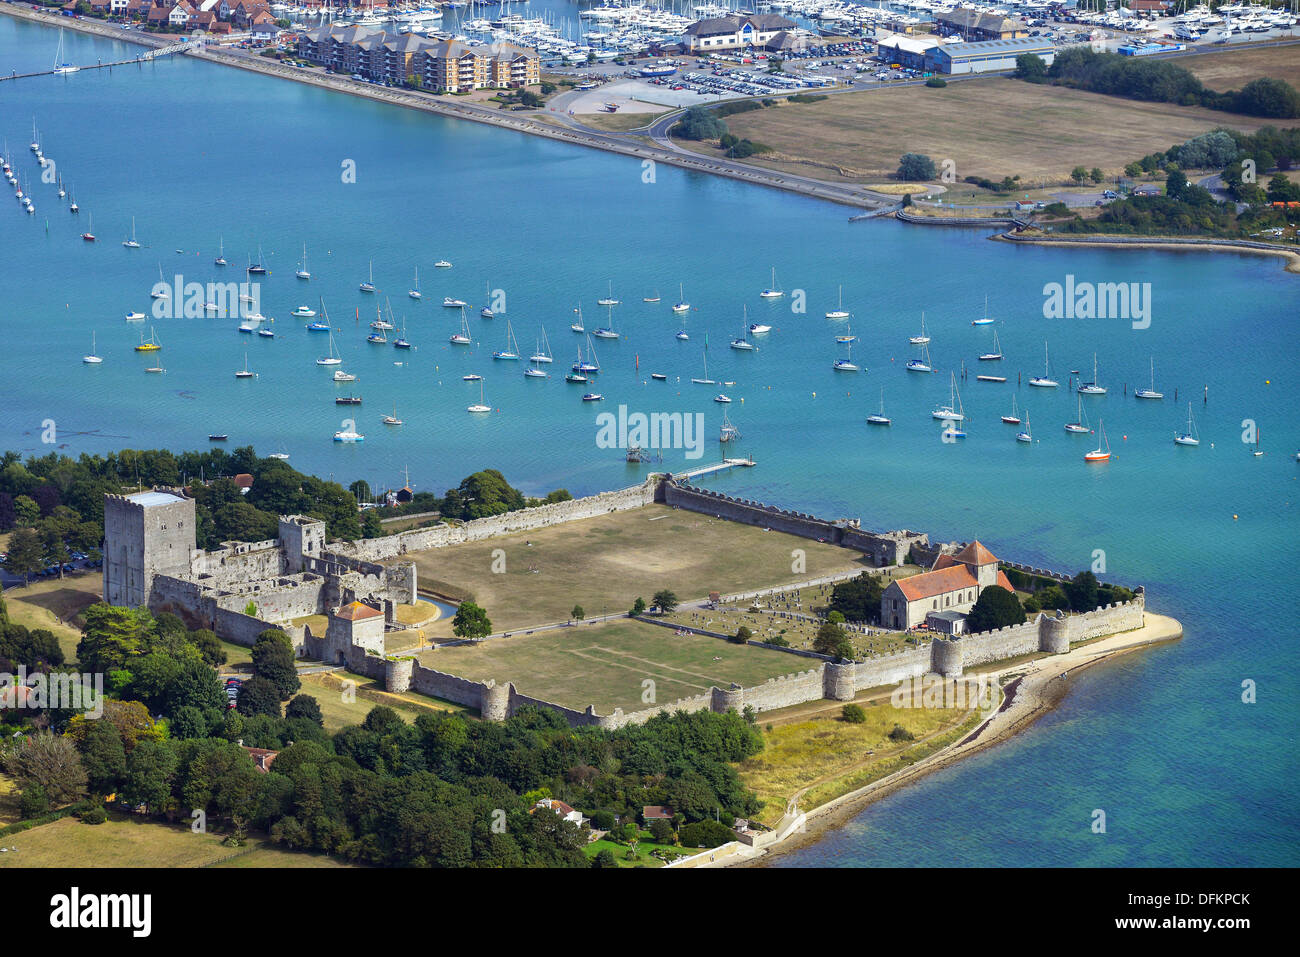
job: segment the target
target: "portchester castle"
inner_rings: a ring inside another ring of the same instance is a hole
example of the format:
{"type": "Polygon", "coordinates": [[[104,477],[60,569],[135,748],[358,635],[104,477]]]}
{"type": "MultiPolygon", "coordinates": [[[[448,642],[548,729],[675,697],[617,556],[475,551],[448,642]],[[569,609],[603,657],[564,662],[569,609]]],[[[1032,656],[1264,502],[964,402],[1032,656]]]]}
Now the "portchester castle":
{"type": "MultiPolygon", "coordinates": [[[[910,531],[870,532],[855,519],[829,520],[703,489],[679,477],[656,474],[632,487],[458,524],[443,524],[355,542],[327,541],[325,522],[306,516],[282,516],[276,539],[251,543],[227,543],[212,552],[196,548],[195,504],[181,489],[163,488],[133,494],[106,496],[103,597],[110,604],[174,612],[192,627],[206,627],[232,643],[251,645],[261,631],[275,626],[289,635],[297,653],[381,681],[392,692],[414,691],[477,709],[484,718],[503,719],[530,704],[561,712],[572,724],[612,727],[677,710],[776,709],[816,699],[850,700],[861,691],[928,674],[959,677],[965,668],[1033,653],[1063,653],[1074,643],[1142,627],[1145,595],[1141,587],[1133,600],[1074,615],[1037,613],[1023,624],[952,638],[935,637],[900,653],[853,662],[832,660],[806,652],[790,653],[799,670],[753,687],[713,688],[700,695],[630,713],[597,714],[592,706],[580,711],[525,695],[510,683],[478,682],[434,670],[410,657],[387,657],[384,648],[385,632],[400,629],[396,608],[420,601],[415,564],[403,555],[530,530],[657,503],[837,545],[862,553],[877,568],[913,561],[942,570],[980,546],[957,542],[932,547],[926,534],[910,531]],[[325,616],[323,635],[295,622],[309,616],[325,616]]],[[[1063,575],[1004,561],[1000,564],[1061,581],[1063,575]]]]}

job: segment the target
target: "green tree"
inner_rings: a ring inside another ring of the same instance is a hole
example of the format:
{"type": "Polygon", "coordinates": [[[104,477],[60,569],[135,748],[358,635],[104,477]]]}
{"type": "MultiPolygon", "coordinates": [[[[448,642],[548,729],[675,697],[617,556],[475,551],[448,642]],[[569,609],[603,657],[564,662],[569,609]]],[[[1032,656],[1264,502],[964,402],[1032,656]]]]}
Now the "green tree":
{"type": "Polygon", "coordinates": [[[652,603],[659,611],[660,615],[668,615],[675,611],[679,603],[678,598],[672,590],[668,589],[661,589],[652,596],[652,603]]]}
{"type": "Polygon", "coordinates": [[[1089,570],[1085,570],[1076,575],[1071,582],[1064,585],[1064,590],[1069,601],[1070,608],[1077,612],[1086,612],[1094,609],[1098,606],[1099,585],[1095,575],[1089,570]]]}
{"type": "Polygon", "coordinates": [[[1040,83],[1046,81],[1047,71],[1047,65],[1042,58],[1034,54],[1019,54],[1016,59],[1015,77],[1026,81],[1040,83]]]}
{"type": "Polygon", "coordinates": [[[618,864],[612,849],[608,848],[602,848],[595,856],[592,860],[591,867],[599,869],[604,868],[617,868],[618,864]]]}
{"type": "Polygon", "coordinates": [[[855,655],[852,644],[845,632],[838,624],[827,621],[820,625],[814,638],[813,647],[818,653],[826,655],[834,659],[852,659],[855,655]]]}
{"type": "Polygon", "coordinates": [[[263,677],[256,676],[243,682],[240,688],[236,708],[240,714],[250,718],[259,715],[266,715],[277,718],[281,717],[281,699],[279,690],[273,682],[263,677]]]}
{"type": "Polygon", "coordinates": [[[901,157],[897,173],[898,177],[905,181],[921,181],[933,179],[936,174],[935,164],[929,156],[924,154],[908,153],[901,157]]]}
{"type": "Polygon", "coordinates": [[[970,633],[978,633],[1023,623],[1026,617],[1024,609],[1015,594],[1000,586],[992,585],[982,590],[975,604],[967,616],[966,624],[970,633]]]}
{"type": "Polygon", "coordinates": [[[128,663],[146,651],[153,636],[154,621],[151,614],[145,608],[133,609],[97,603],[83,610],[83,635],[77,647],[77,661],[88,671],[106,673],[128,667],[128,663]]]}
{"type": "Polygon", "coordinates": [[[752,632],[745,624],[738,627],[734,636],[733,641],[739,644],[743,644],[752,639],[752,632]]]}
{"type": "Polygon", "coordinates": [[[644,613],[647,607],[644,599],[638,596],[635,600],[632,607],[629,612],[629,617],[635,617],[644,613]]]}
{"type": "Polygon", "coordinates": [[[93,793],[107,795],[115,792],[125,777],[127,757],[120,734],[112,724],[102,721],[87,722],[87,731],[76,744],[86,773],[88,786],[93,793]]]}
{"type": "Polygon", "coordinates": [[[866,713],[861,706],[854,704],[845,704],[841,710],[841,717],[845,722],[855,724],[865,723],[866,719],[866,713]]]}
{"type": "Polygon", "coordinates": [[[16,525],[20,527],[33,527],[39,521],[41,513],[39,505],[29,495],[16,495],[13,502],[16,525]]]}
{"type": "Polygon", "coordinates": [[[658,818],[650,822],[649,829],[652,838],[655,842],[660,844],[671,845],[676,842],[676,835],[671,822],[662,818],[658,818]]]}
{"type": "Polygon", "coordinates": [[[1103,182],[1104,178],[1103,171],[1099,168],[1095,167],[1089,171],[1089,178],[1093,184],[1099,184],[1103,182]]]}
{"type": "Polygon", "coordinates": [[[1076,166],[1071,172],[1070,176],[1073,181],[1078,184],[1081,184],[1087,180],[1088,176],[1088,172],[1086,168],[1082,166],[1076,166]]]}
{"type": "Polygon", "coordinates": [[[453,633],[460,638],[478,639],[484,638],[492,633],[492,626],[485,610],[471,601],[465,601],[459,605],[453,621],[453,633]]]}
{"type": "Polygon", "coordinates": [[[29,582],[31,574],[39,572],[44,566],[42,545],[36,529],[29,527],[18,527],[10,536],[6,566],[11,572],[23,576],[25,585],[29,582]]]}
{"type": "Polygon", "coordinates": [[[584,619],[585,615],[585,611],[582,605],[576,603],[571,612],[571,618],[580,621],[584,619]]]}
{"type": "Polygon", "coordinates": [[[880,580],[877,576],[864,571],[858,577],[833,585],[829,607],[832,612],[840,612],[845,620],[859,622],[871,622],[878,621],[880,612],[880,602],[883,592],[880,580]]]}
{"type": "Polygon", "coordinates": [[[299,694],[289,701],[285,714],[287,719],[299,718],[309,720],[318,725],[323,727],[323,716],[318,702],[314,696],[303,694],[299,694]]]}
{"type": "Polygon", "coordinates": [[[278,629],[267,629],[259,634],[252,648],[251,655],[255,675],[266,679],[274,685],[281,700],[288,700],[301,686],[296,669],[292,642],[284,632],[278,629]]]}

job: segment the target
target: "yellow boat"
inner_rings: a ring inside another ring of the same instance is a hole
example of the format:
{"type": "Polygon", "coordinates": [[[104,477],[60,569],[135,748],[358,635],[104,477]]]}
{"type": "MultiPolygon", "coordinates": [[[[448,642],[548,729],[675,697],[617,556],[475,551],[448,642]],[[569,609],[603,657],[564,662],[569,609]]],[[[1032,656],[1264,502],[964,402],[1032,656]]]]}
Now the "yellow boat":
{"type": "Polygon", "coordinates": [[[153,329],[151,327],[150,337],[148,341],[141,340],[140,344],[134,347],[135,351],[140,352],[151,352],[160,350],[161,347],[155,340],[153,329]]]}

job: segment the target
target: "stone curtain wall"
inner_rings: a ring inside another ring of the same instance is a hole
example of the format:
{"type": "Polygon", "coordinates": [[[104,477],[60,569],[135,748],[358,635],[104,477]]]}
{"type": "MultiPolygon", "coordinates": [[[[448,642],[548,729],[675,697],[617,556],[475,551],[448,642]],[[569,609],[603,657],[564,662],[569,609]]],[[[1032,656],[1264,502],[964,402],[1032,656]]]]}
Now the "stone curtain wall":
{"type": "Polygon", "coordinates": [[[876,533],[860,529],[857,520],[828,521],[809,514],[788,510],[747,499],[737,498],[673,480],[664,483],[664,502],[672,506],[740,523],[771,529],[805,538],[820,540],[860,551],[869,556],[876,567],[893,566],[903,561],[913,543],[927,544],[929,540],[925,534],[906,531],[876,533]]]}
{"type": "Polygon", "coordinates": [[[542,528],[570,521],[594,517],[612,512],[638,508],[654,502],[661,477],[653,475],[640,485],[587,497],[520,510],[454,525],[441,525],[426,529],[416,529],[389,536],[350,543],[341,542],[331,545],[331,551],[337,559],[348,558],[376,562],[406,554],[440,547],[542,528]]]}
{"type": "Polygon", "coordinates": [[[232,543],[212,552],[198,552],[191,562],[192,573],[206,578],[212,586],[253,579],[278,576],[286,572],[284,558],[278,539],[252,543],[232,543]]]}

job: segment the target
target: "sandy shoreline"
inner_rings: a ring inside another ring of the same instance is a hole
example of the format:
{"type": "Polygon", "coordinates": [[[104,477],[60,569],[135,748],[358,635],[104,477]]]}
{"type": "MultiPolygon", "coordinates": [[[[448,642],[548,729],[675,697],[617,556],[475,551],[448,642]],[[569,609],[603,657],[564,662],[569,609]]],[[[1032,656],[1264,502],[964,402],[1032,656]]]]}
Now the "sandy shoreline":
{"type": "Polygon", "coordinates": [[[957,743],[895,773],[807,812],[805,827],[779,843],[760,850],[729,856],[713,866],[762,866],[769,856],[786,853],[820,841],[828,831],[842,826],[870,804],[921,777],[1012,737],[1057,705],[1070,688],[1067,676],[1104,660],[1182,637],[1182,625],[1175,619],[1147,611],[1142,628],[1079,645],[1066,654],[1045,657],[981,673],[1000,676],[1021,675],[1006,685],[1007,697],[1000,709],[957,743]]]}

